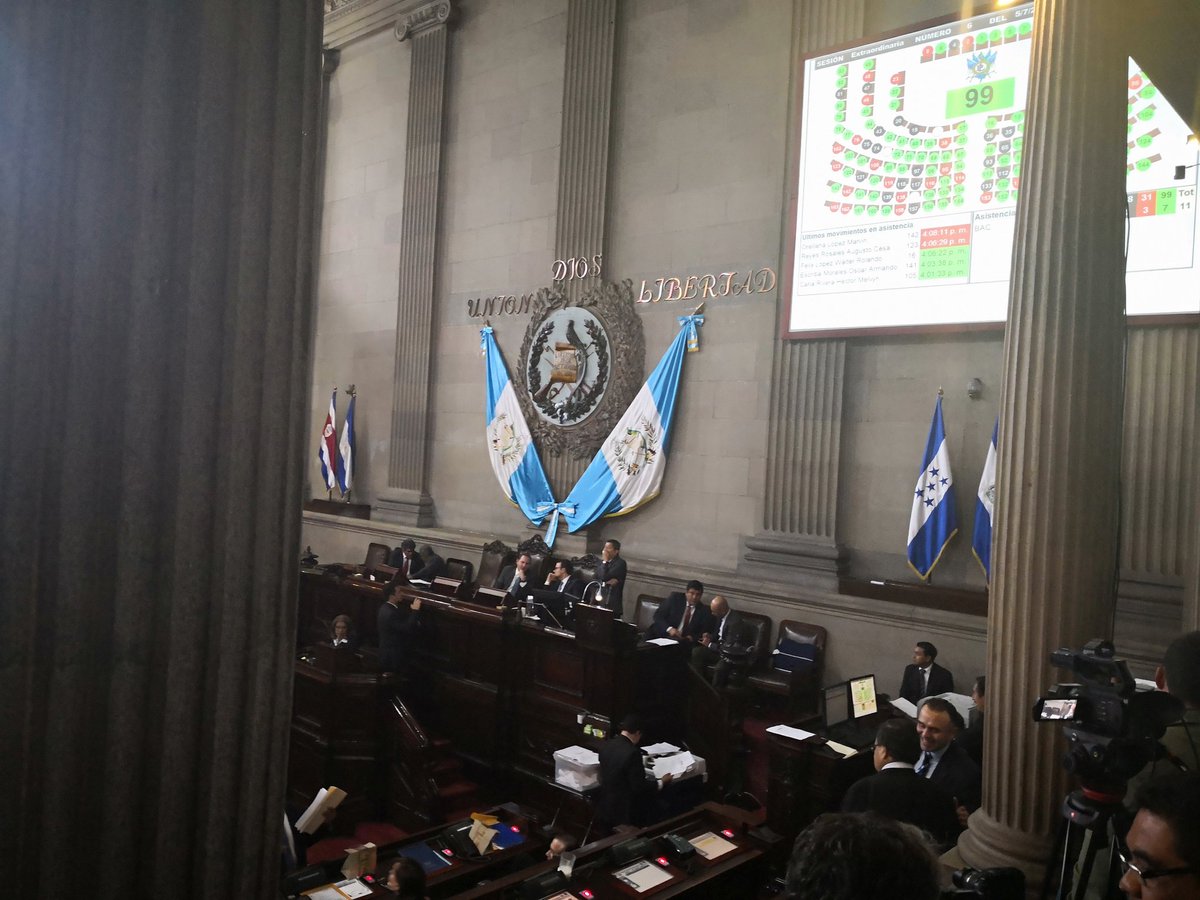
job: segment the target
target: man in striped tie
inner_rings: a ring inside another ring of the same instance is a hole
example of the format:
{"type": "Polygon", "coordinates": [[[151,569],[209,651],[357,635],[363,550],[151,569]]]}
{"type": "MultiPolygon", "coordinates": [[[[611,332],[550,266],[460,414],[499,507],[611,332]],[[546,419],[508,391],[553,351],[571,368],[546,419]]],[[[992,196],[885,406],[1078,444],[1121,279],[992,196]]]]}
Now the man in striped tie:
{"type": "Polygon", "coordinates": [[[701,582],[695,580],[688,582],[684,593],[672,592],[655,612],[653,622],[646,632],[646,639],[667,638],[694,645],[702,635],[711,631],[712,617],[707,605],[701,603],[704,587],[701,582]]]}

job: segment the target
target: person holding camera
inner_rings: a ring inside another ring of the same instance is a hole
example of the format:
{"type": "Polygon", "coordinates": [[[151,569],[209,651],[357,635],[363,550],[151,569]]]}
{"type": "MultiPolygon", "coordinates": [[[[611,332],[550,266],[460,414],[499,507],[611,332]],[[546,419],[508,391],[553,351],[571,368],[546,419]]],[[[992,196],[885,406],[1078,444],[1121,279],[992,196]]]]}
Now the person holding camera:
{"type": "Polygon", "coordinates": [[[1180,770],[1200,772],[1200,631],[1193,631],[1177,638],[1168,646],[1163,663],[1156,669],[1155,680],[1159,689],[1172,695],[1184,704],[1183,717],[1167,726],[1160,742],[1166,751],[1162,757],[1153,761],[1130,780],[1126,795],[1126,805],[1132,809],[1132,802],[1139,787],[1157,775],[1180,770]]]}

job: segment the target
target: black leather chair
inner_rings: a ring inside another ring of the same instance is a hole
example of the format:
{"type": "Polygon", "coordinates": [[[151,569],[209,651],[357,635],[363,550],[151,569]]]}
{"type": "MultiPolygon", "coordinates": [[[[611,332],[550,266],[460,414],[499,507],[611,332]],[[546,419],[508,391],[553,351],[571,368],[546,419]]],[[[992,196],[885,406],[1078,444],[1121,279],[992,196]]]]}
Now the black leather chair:
{"type": "Polygon", "coordinates": [[[366,568],[373,569],[382,564],[386,564],[392,549],[388,545],[372,542],[369,544],[364,564],[366,568]]]}
{"type": "Polygon", "coordinates": [[[446,558],[446,564],[445,577],[469,584],[473,582],[474,566],[471,562],[455,558],[446,558]]]}
{"type": "Polygon", "coordinates": [[[644,594],[638,596],[636,604],[634,620],[638,635],[644,635],[653,623],[654,615],[665,598],[644,594]]]}
{"type": "Polygon", "coordinates": [[[481,587],[491,588],[495,580],[505,566],[514,563],[516,554],[514,550],[499,540],[483,545],[477,580],[481,587]]]}
{"type": "MultiPolygon", "coordinates": [[[[734,666],[731,676],[731,684],[739,685],[745,682],[752,673],[762,671],[770,666],[772,621],[767,615],[737,611],[740,622],[739,632],[732,641],[727,639],[725,643],[729,651],[725,657],[734,666]]],[[[711,675],[712,666],[707,666],[705,675],[711,675]]]]}
{"type": "Polygon", "coordinates": [[[792,719],[819,714],[827,630],[823,627],[790,620],[780,621],[775,649],[764,668],[751,672],[748,681],[749,686],[775,704],[782,702],[784,715],[792,719]]]}

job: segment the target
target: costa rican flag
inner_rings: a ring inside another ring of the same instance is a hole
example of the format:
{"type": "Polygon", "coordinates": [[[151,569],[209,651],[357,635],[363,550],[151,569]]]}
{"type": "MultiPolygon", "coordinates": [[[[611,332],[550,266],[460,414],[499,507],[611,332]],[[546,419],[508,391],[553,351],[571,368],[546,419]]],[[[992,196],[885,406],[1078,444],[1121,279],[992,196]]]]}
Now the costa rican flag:
{"type": "Polygon", "coordinates": [[[349,495],[353,482],[353,470],[355,442],[355,432],[354,428],[356,399],[356,394],[351,392],[351,398],[347,411],[342,430],[337,463],[337,479],[342,495],[349,495]]]}
{"type": "MultiPolygon", "coordinates": [[[[522,513],[535,525],[540,524],[557,506],[502,357],[493,336],[493,329],[488,326],[481,329],[481,347],[486,363],[486,384],[485,407],[487,447],[492,468],[506,497],[521,509],[522,513]]],[[[553,545],[553,533],[547,535],[547,543],[553,545]]]]}
{"type": "Polygon", "coordinates": [[[336,485],[336,463],[337,455],[336,436],[336,387],[331,395],[329,408],[322,432],[318,453],[322,474],[328,490],[332,491],[336,485]]]}
{"type": "Polygon", "coordinates": [[[949,542],[957,532],[957,519],[954,487],[942,414],[942,399],[939,392],[923,458],[922,468],[917,478],[909,524],[907,553],[909,564],[922,580],[927,580],[949,542]]]}
{"type": "Polygon", "coordinates": [[[607,437],[593,460],[561,507],[570,531],[574,532],[601,517],[626,514],[655,498],[662,486],[684,354],[698,349],[698,327],[705,321],[702,315],[679,316],[680,331],[621,419],[607,437]]]}

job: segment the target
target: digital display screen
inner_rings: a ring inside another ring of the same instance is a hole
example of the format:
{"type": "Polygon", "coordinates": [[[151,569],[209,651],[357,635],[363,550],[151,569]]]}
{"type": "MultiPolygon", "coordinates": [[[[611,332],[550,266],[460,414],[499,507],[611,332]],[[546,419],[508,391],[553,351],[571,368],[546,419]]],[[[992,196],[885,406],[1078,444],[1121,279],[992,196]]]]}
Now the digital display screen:
{"type": "Polygon", "coordinates": [[[1070,720],[1074,718],[1077,703],[1077,699],[1048,699],[1043,702],[1040,716],[1041,720],[1070,720]]]}
{"type": "Polygon", "coordinates": [[[877,701],[874,675],[868,675],[849,680],[849,689],[852,715],[855,720],[873,714],[877,712],[877,701]]]}
{"type": "Polygon", "coordinates": [[[848,686],[846,681],[824,688],[823,695],[825,722],[826,727],[840,723],[848,718],[848,686]]]}
{"type": "MultiPolygon", "coordinates": [[[[796,159],[789,177],[793,202],[781,290],[789,291],[786,330],[791,337],[824,337],[889,329],[1005,322],[1017,203],[1022,187],[1034,4],[1025,4],[812,56],[804,59],[796,159]]],[[[1196,313],[1200,311],[1200,264],[1196,215],[1197,149],[1186,142],[1191,131],[1132,59],[1128,62],[1127,183],[1127,312],[1132,316],[1196,313]],[[1187,166],[1183,180],[1175,180],[1176,166],[1187,166]]]]}

